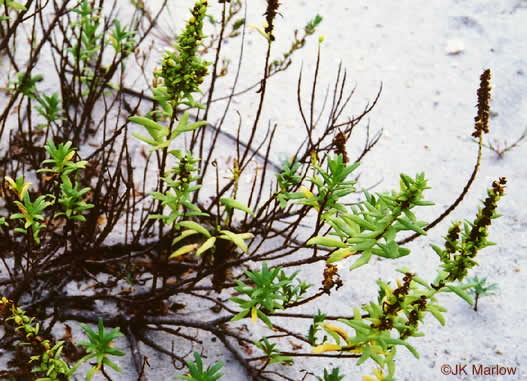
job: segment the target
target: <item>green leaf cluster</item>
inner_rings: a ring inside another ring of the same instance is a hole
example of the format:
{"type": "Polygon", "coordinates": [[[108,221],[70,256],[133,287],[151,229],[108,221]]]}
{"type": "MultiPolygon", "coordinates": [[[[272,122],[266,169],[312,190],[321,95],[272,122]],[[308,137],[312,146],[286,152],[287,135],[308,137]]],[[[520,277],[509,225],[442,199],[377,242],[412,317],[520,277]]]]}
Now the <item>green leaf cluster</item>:
{"type": "Polygon", "coordinates": [[[157,122],[147,117],[133,116],[129,118],[129,120],[142,126],[146,129],[150,136],[150,137],[143,136],[136,133],[132,135],[151,146],[150,151],[160,150],[168,148],[171,142],[179,135],[184,132],[192,131],[208,123],[205,121],[200,121],[189,124],[189,113],[187,110],[183,115],[179,121],[177,127],[172,129],[169,127],[164,126],[157,122]]]}
{"type": "Polygon", "coordinates": [[[272,328],[272,324],[269,318],[266,314],[271,314],[278,309],[284,309],[284,304],[287,300],[287,296],[282,293],[288,288],[285,286],[291,284],[293,277],[280,276],[281,267],[276,267],[270,270],[264,261],[261,271],[245,271],[245,275],[252,281],[253,285],[252,287],[239,280],[236,280],[237,286],[235,290],[242,294],[246,295],[249,299],[245,299],[238,297],[234,297],[230,299],[241,307],[242,311],[232,318],[232,322],[242,319],[251,313],[251,317],[254,323],[259,317],[268,327],[272,328]]]}
{"type": "Polygon", "coordinates": [[[487,283],[487,278],[485,277],[479,279],[478,276],[474,276],[474,277],[467,279],[467,283],[463,285],[465,289],[467,289],[471,294],[481,296],[488,296],[495,295],[494,291],[498,289],[498,285],[494,283],[490,284],[487,283]]]}
{"type": "Polygon", "coordinates": [[[20,308],[15,305],[14,302],[2,297],[0,301],[0,306],[8,316],[5,320],[5,322],[13,321],[17,332],[24,337],[27,341],[19,344],[29,346],[33,344],[40,348],[37,350],[39,354],[30,356],[30,363],[36,362],[38,366],[31,371],[35,373],[36,381],[57,381],[67,379],[68,381],[76,369],[76,367],[70,369],[69,365],[61,356],[63,348],[63,341],[59,341],[52,346],[50,340],[38,337],[40,329],[39,323],[34,323],[35,317],[30,317],[20,308]]]}
{"type": "Polygon", "coordinates": [[[20,72],[17,75],[17,80],[11,83],[9,90],[12,91],[16,91],[20,92],[25,96],[31,99],[35,99],[37,93],[36,84],[44,79],[41,74],[34,75],[36,76],[31,76],[31,73],[20,72]]]}
{"type": "Polygon", "coordinates": [[[340,381],[344,379],[344,375],[340,375],[340,370],[338,367],[332,369],[331,373],[328,372],[327,369],[324,369],[323,377],[321,377],[317,376],[317,380],[320,381],[340,381]]]}
{"type": "Polygon", "coordinates": [[[39,114],[45,118],[48,124],[59,121],[65,119],[61,116],[63,111],[60,105],[61,101],[59,97],[58,93],[54,93],[50,96],[45,95],[47,94],[43,94],[36,99],[40,105],[35,107],[39,114]]]}
{"type": "Polygon", "coordinates": [[[63,207],[64,212],[55,213],[54,218],[63,215],[68,219],[78,220],[82,222],[86,222],[86,218],[81,213],[84,211],[94,207],[94,205],[87,203],[83,200],[83,196],[91,190],[88,186],[79,190],[79,183],[77,182],[73,185],[71,181],[67,175],[62,175],[61,178],[62,182],[60,186],[62,193],[58,200],[59,204],[63,207]]]}
{"type": "Polygon", "coordinates": [[[48,164],[53,164],[52,168],[45,168],[37,170],[37,173],[42,172],[51,172],[60,178],[60,193],[58,199],[58,203],[62,206],[62,211],[55,213],[54,217],[64,216],[69,220],[77,220],[85,223],[86,219],[81,213],[93,207],[94,205],[84,201],[85,196],[90,190],[89,186],[81,189],[77,181],[72,182],[69,176],[75,176],[77,171],[86,167],[87,161],[83,160],[75,162],[73,159],[75,155],[76,149],[72,147],[72,142],[61,143],[57,146],[50,140],[45,147],[51,158],[43,161],[41,165],[48,164]]]}
{"type": "Polygon", "coordinates": [[[315,191],[304,189],[300,192],[295,192],[287,196],[292,199],[298,199],[296,203],[308,205],[314,207],[318,212],[322,212],[331,210],[344,212],[347,209],[338,201],[342,198],[348,195],[356,190],[354,186],[355,181],[347,181],[348,176],[359,166],[359,163],[348,165],[344,163],[343,156],[340,154],[336,156],[328,158],[328,167],[326,171],[318,164],[318,160],[313,156],[312,161],[312,166],[314,175],[308,179],[315,188],[315,191]]]}
{"type": "Polygon", "coordinates": [[[412,231],[422,234],[426,234],[422,227],[426,226],[426,222],[418,221],[411,209],[417,206],[432,205],[433,203],[422,200],[424,190],[428,189],[424,176],[421,172],[414,180],[405,174],[401,174],[400,191],[389,194],[385,193],[378,193],[376,197],[365,191],[366,200],[360,204],[351,206],[349,210],[337,214],[334,210],[330,210],[323,218],[332,228],[331,234],[339,238],[335,239],[324,236],[314,237],[307,242],[308,245],[320,245],[336,248],[327,262],[335,262],[351,255],[361,253],[360,257],[351,267],[351,270],[368,263],[372,255],[393,259],[408,255],[410,251],[398,245],[396,241],[397,234],[401,231],[412,231]]]}
{"type": "Polygon", "coordinates": [[[85,347],[88,354],[79,361],[85,362],[95,357],[97,364],[87,373],[86,380],[88,381],[101,369],[103,365],[106,365],[118,372],[122,370],[113,362],[109,358],[109,356],[124,356],[124,353],[118,350],[113,348],[113,340],[124,335],[118,331],[120,331],[118,327],[113,329],[109,332],[106,332],[103,324],[103,320],[99,317],[98,324],[98,332],[93,331],[90,327],[82,323],[80,325],[88,337],[89,342],[80,342],[79,345],[85,347]]]}
{"type": "MultiPolygon", "coordinates": [[[[320,327],[325,320],[327,316],[328,315],[323,313],[319,310],[316,312],[318,313],[313,316],[313,322],[310,326],[308,332],[307,338],[311,345],[315,346],[316,344],[317,346],[317,339],[316,335],[320,329],[320,327]]],[[[328,337],[324,337],[323,342],[325,342],[327,338],[328,337]]]]}
{"type": "Polygon", "coordinates": [[[185,380],[190,381],[215,381],[219,379],[223,376],[223,373],[219,373],[223,366],[223,362],[218,362],[204,370],[203,362],[198,352],[194,352],[194,362],[187,361],[186,363],[189,370],[189,375],[177,375],[176,378],[185,380]]]}
{"type": "Polygon", "coordinates": [[[293,365],[293,358],[289,356],[284,356],[280,355],[281,351],[277,348],[277,344],[269,342],[268,338],[264,337],[264,338],[260,340],[254,341],[254,343],[259,349],[263,351],[266,357],[269,364],[280,363],[286,365],[293,365]]]}
{"type": "Polygon", "coordinates": [[[17,201],[19,200],[14,201],[21,213],[15,213],[10,216],[10,219],[21,220],[24,225],[24,228],[15,228],[14,231],[19,233],[26,234],[31,230],[34,241],[40,246],[40,240],[39,236],[40,232],[46,225],[39,221],[44,221],[43,211],[49,206],[54,203],[45,200],[51,196],[47,195],[40,195],[33,203],[31,200],[28,192],[26,191],[23,197],[23,202],[17,201]]]}
{"type": "Polygon", "coordinates": [[[114,19],[114,28],[110,34],[109,39],[114,49],[116,54],[122,53],[125,57],[130,54],[133,50],[136,43],[134,37],[137,32],[132,30],[128,30],[128,26],[121,27],[121,25],[118,19],[114,19]]]}
{"type": "Polygon", "coordinates": [[[280,189],[277,193],[277,198],[279,202],[282,209],[286,207],[290,195],[289,191],[294,187],[298,185],[301,181],[301,177],[297,173],[301,165],[299,161],[296,159],[291,162],[287,160],[283,162],[282,167],[282,172],[277,174],[276,173],[277,183],[280,189]]]}
{"type": "Polygon", "coordinates": [[[75,162],[72,160],[75,155],[75,148],[72,147],[72,142],[60,143],[57,147],[50,139],[46,144],[45,148],[51,158],[43,161],[41,165],[48,164],[53,164],[53,168],[45,168],[37,170],[37,173],[44,172],[49,172],[57,174],[58,176],[67,175],[80,169],[84,169],[88,161],[81,161],[75,162]]]}
{"type": "Polygon", "coordinates": [[[100,49],[102,45],[102,41],[103,33],[98,32],[100,24],[100,16],[97,12],[101,9],[92,8],[88,0],[84,0],[77,7],[73,9],[73,12],[79,14],[80,20],[71,24],[71,28],[76,28],[79,34],[80,34],[78,40],[74,43],[72,48],[67,49],[76,59],[88,64],[100,49]]]}
{"type": "Polygon", "coordinates": [[[163,207],[168,207],[170,213],[166,214],[153,214],[148,217],[151,219],[159,219],[166,225],[171,226],[175,226],[181,217],[206,216],[199,208],[191,202],[193,192],[200,188],[200,185],[192,184],[200,178],[193,173],[200,171],[196,166],[199,160],[194,158],[188,151],[184,157],[180,150],[168,151],[178,161],[167,174],[171,176],[162,178],[168,188],[163,193],[159,192],[155,192],[149,193],[153,198],[160,201],[163,207]]]}
{"type": "MultiPolygon", "coordinates": [[[[36,378],[36,381],[59,381],[65,378],[69,380],[76,369],[70,368],[66,361],[61,356],[64,342],[59,340],[53,347],[46,349],[42,355],[31,356],[30,362],[36,361],[40,365],[36,368],[32,369],[32,373],[44,373],[45,377],[36,378]]],[[[49,347],[48,343],[45,345],[49,347]]]]}

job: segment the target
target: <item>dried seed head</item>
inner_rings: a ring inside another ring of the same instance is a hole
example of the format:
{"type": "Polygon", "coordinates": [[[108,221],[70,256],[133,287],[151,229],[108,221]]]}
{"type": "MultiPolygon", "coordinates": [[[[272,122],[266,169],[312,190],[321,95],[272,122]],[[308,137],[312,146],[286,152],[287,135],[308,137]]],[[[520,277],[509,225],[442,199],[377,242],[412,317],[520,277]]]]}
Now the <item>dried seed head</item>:
{"type": "Polygon", "coordinates": [[[338,270],[337,266],[330,264],[326,264],[323,274],[322,289],[328,294],[330,294],[330,290],[336,285],[338,290],[343,284],[342,280],[340,279],[340,275],[338,274],[338,270]]]}
{"type": "Polygon", "coordinates": [[[491,76],[490,69],[486,69],[483,73],[480,78],[480,86],[477,92],[478,100],[477,108],[478,108],[477,116],[475,118],[475,130],[472,135],[473,137],[477,138],[481,137],[482,132],[488,133],[488,122],[490,113],[490,109],[489,102],[491,97],[490,90],[491,90],[490,81],[491,76]]]}
{"type": "Polygon", "coordinates": [[[340,130],[333,140],[333,144],[335,145],[335,152],[337,155],[342,154],[344,163],[348,163],[349,161],[347,154],[345,145],[347,140],[345,134],[341,131],[340,130]]]}
{"type": "Polygon", "coordinates": [[[267,25],[264,29],[266,33],[268,33],[271,41],[274,41],[275,39],[272,33],[274,28],[274,20],[276,16],[278,8],[280,4],[277,0],[268,0],[267,3],[267,8],[265,13],[264,14],[266,17],[267,25]]]}

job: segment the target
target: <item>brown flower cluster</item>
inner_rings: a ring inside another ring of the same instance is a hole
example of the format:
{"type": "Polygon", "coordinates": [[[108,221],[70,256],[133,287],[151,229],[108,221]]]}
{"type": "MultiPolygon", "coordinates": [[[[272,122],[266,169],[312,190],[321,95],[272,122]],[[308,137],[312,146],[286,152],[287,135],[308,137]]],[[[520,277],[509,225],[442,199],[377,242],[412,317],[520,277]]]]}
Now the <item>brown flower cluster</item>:
{"type": "Polygon", "coordinates": [[[482,132],[488,133],[488,123],[490,110],[489,101],[491,97],[490,92],[491,88],[490,84],[490,80],[491,76],[490,69],[486,69],[480,77],[480,86],[477,92],[478,100],[477,108],[478,108],[477,116],[475,118],[475,130],[472,134],[473,137],[478,138],[482,136],[482,132]]]}
{"type": "Polygon", "coordinates": [[[341,281],[340,276],[338,273],[338,269],[336,265],[326,264],[323,274],[322,289],[329,295],[331,289],[336,285],[338,290],[343,284],[342,279],[341,281]]]}
{"type": "Polygon", "coordinates": [[[485,207],[479,212],[473,225],[469,236],[469,240],[472,244],[469,250],[469,256],[474,257],[479,249],[486,240],[487,234],[487,228],[491,225],[491,220],[495,214],[497,203],[500,198],[504,193],[504,186],[506,183],[506,177],[500,177],[499,180],[492,183],[492,189],[488,189],[488,196],[483,203],[485,207]]]}
{"type": "Polygon", "coordinates": [[[268,0],[267,3],[267,8],[265,13],[264,14],[266,17],[267,26],[264,28],[265,32],[269,34],[269,37],[271,41],[272,41],[276,40],[272,33],[274,28],[274,20],[276,16],[278,8],[280,4],[277,0],[268,0]]]}
{"type": "Polygon", "coordinates": [[[457,224],[452,225],[448,232],[446,239],[445,246],[447,253],[453,254],[457,251],[456,244],[459,238],[459,234],[461,230],[460,227],[460,223],[455,223],[457,224]]]}
{"type": "Polygon", "coordinates": [[[347,140],[345,134],[341,131],[340,130],[333,140],[333,144],[335,145],[335,154],[340,155],[338,154],[342,154],[343,158],[343,163],[347,163],[349,162],[349,158],[348,158],[345,145],[347,140]]]}

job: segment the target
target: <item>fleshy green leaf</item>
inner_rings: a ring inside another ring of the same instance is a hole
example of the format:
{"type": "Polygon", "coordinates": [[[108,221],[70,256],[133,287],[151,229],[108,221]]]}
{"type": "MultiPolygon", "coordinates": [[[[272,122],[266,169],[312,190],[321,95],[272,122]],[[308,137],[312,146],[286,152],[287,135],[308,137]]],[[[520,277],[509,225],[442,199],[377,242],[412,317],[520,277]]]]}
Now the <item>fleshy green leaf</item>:
{"type": "Polygon", "coordinates": [[[212,237],[208,230],[201,225],[193,221],[183,221],[179,223],[179,225],[185,228],[193,230],[204,235],[208,238],[212,237]]]}
{"type": "Polygon", "coordinates": [[[314,237],[307,241],[306,245],[319,245],[329,247],[344,248],[342,249],[349,248],[347,244],[341,241],[330,238],[329,237],[317,236],[318,237],[314,237]]]}
{"type": "MultiPolygon", "coordinates": [[[[220,230],[220,231],[223,235],[219,237],[219,238],[231,241],[232,242],[241,249],[244,253],[248,254],[248,247],[246,243],[242,237],[238,234],[225,230],[220,230]]],[[[251,235],[250,239],[251,237],[252,239],[252,233],[251,235]]],[[[251,234],[249,233],[244,233],[247,234],[251,234]]]]}
{"type": "Polygon", "coordinates": [[[352,255],[356,253],[356,251],[352,250],[349,248],[341,248],[332,253],[330,257],[328,258],[327,263],[333,263],[339,261],[352,255]]]}
{"type": "Polygon", "coordinates": [[[211,237],[206,241],[201,245],[201,246],[196,252],[196,256],[199,256],[204,252],[208,250],[214,246],[216,239],[216,237],[211,237]]]}
{"type": "Polygon", "coordinates": [[[231,198],[221,198],[220,201],[222,203],[229,208],[233,209],[232,208],[241,210],[249,214],[254,217],[255,216],[253,212],[245,205],[238,201],[231,198]]]}
{"type": "Polygon", "coordinates": [[[189,244],[181,247],[177,250],[172,253],[168,258],[168,259],[172,259],[190,252],[198,248],[199,246],[199,244],[189,244]]]}

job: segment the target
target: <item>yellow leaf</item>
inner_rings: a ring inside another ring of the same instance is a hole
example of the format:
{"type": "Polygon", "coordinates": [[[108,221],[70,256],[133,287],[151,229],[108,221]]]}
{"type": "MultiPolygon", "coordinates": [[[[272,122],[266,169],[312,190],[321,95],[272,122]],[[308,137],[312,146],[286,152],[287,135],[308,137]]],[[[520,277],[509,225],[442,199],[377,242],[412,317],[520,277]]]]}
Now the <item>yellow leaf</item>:
{"type": "Polygon", "coordinates": [[[27,190],[32,184],[30,183],[24,183],[18,194],[20,200],[24,200],[23,199],[27,190]]]}
{"type": "Polygon", "coordinates": [[[172,259],[185,254],[192,251],[196,249],[201,245],[197,244],[189,244],[181,247],[170,255],[168,259],[172,259]]]}
{"type": "MultiPolygon", "coordinates": [[[[307,188],[305,186],[301,186],[299,189],[304,195],[307,199],[313,197],[313,193],[307,188]]],[[[320,208],[317,201],[315,206],[314,204],[314,208],[318,211],[320,211],[320,208]]]]}
{"type": "Polygon", "coordinates": [[[336,333],[345,340],[347,340],[348,336],[347,332],[343,329],[342,328],[332,324],[324,324],[324,328],[328,330],[336,333]]]}
{"type": "Polygon", "coordinates": [[[307,187],[303,186],[302,185],[299,189],[304,195],[307,198],[309,198],[313,196],[313,194],[307,187]]]}
{"type": "Polygon", "coordinates": [[[258,26],[253,24],[249,24],[248,27],[252,29],[256,30],[265,38],[270,42],[271,41],[270,38],[267,33],[266,33],[258,26]]]}
{"type": "Polygon", "coordinates": [[[369,376],[363,375],[361,375],[362,379],[365,381],[376,381],[376,380],[369,376]]]}
{"type": "Polygon", "coordinates": [[[356,251],[349,248],[341,248],[332,253],[330,257],[328,258],[327,263],[333,263],[339,261],[348,257],[352,255],[356,254],[356,251]]]}
{"type": "Polygon", "coordinates": [[[251,310],[251,319],[254,324],[257,320],[257,310],[256,306],[253,306],[251,310]]]}
{"type": "Polygon", "coordinates": [[[9,176],[5,176],[5,179],[9,184],[11,188],[16,188],[16,184],[14,180],[9,176]]]}
{"type": "Polygon", "coordinates": [[[64,157],[64,162],[70,161],[74,156],[75,155],[75,151],[71,151],[69,154],[64,157]]]}
{"type": "Polygon", "coordinates": [[[365,381],[378,381],[374,379],[369,376],[367,376],[361,375],[362,379],[365,381]]]}
{"type": "Polygon", "coordinates": [[[313,348],[312,353],[314,354],[318,354],[326,352],[335,351],[339,351],[341,348],[342,347],[336,344],[327,343],[325,344],[319,345],[313,348]]]}

